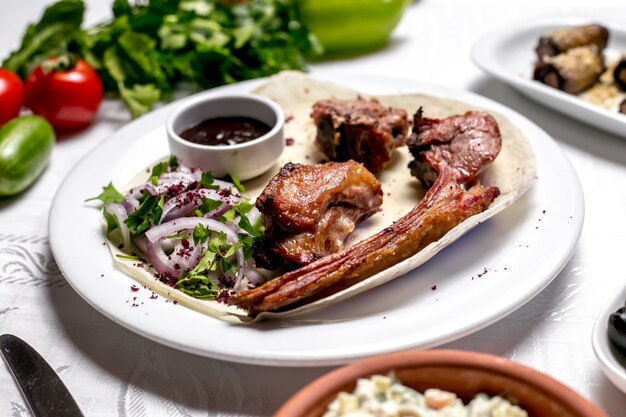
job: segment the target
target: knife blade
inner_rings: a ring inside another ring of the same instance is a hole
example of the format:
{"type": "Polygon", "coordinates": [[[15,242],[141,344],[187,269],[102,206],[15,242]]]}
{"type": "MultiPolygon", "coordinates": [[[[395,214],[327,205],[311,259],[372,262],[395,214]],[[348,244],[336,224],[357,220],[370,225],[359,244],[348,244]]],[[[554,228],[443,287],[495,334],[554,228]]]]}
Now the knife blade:
{"type": "Polygon", "coordinates": [[[57,374],[43,358],[29,345],[21,339],[11,334],[0,335],[0,351],[13,374],[33,413],[37,417],[51,417],[55,416],[74,417],[82,417],[83,415],[75,401],[57,374]]]}

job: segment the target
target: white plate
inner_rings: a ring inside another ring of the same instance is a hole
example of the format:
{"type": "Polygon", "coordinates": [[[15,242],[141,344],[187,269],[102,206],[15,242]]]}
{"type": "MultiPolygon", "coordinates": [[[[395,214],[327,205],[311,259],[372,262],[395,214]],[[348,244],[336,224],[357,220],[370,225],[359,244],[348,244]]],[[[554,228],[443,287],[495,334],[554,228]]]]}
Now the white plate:
{"type": "MultiPolygon", "coordinates": [[[[58,190],[51,208],[49,230],[51,248],[61,270],[74,289],[95,308],[116,322],[148,338],[181,350],[226,360],[267,365],[300,366],[341,364],[370,355],[413,347],[433,347],[479,330],[512,312],[535,296],[558,274],[573,252],[582,227],[584,212],[582,191],[574,170],[556,143],[543,131],[521,115],[495,102],[471,93],[431,86],[405,80],[350,75],[318,76],[372,94],[416,92],[447,98],[453,98],[501,113],[523,131],[536,152],[539,181],[516,204],[479,226],[412,273],[326,309],[295,320],[244,326],[229,324],[161,299],[151,299],[148,290],[131,291],[133,280],[114,269],[100,229],[100,211],[82,201],[96,194],[110,181],[121,186],[138,171],[169,152],[163,122],[174,106],[161,108],[127,125],[105,141],[76,165],[58,190]]],[[[253,81],[213,90],[202,94],[250,91],[263,81],[253,81]]]]}
{"type": "Polygon", "coordinates": [[[620,25],[612,25],[604,19],[600,21],[591,18],[572,17],[566,18],[533,19],[518,23],[509,24],[488,34],[475,43],[471,51],[471,57],[474,63],[485,72],[510,85],[525,95],[543,104],[583,122],[620,136],[626,137],[626,116],[590,103],[576,96],[568,94],[534,80],[532,76],[536,59],[535,48],[541,36],[561,27],[593,23],[602,24],[609,29],[609,43],[604,53],[609,61],[616,59],[622,53],[626,53],[626,31],[618,29],[620,25]]]}
{"type": "Polygon", "coordinates": [[[626,393],[626,356],[620,353],[611,343],[607,335],[608,319],[611,313],[615,312],[619,307],[624,306],[626,299],[626,287],[623,290],[618,292],[614,298],[605,305],[598,317],[594,325],[592,333],[592,342],[593,350],[598,360],[605,375],[622,391],[626,393]]]}

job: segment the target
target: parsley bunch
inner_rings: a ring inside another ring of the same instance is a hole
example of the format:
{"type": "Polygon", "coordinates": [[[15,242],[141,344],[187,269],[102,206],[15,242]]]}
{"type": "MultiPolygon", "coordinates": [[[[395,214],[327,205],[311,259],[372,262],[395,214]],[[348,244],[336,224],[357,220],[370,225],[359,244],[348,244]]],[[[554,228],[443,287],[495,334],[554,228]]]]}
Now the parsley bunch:
{"type": "Polygon", "coordinates": [[[181,81],[203,89],[273,74],[282,70],[305,69],[305,55],[321,53],[313,35],[301,24],[296,0],[252,0],[241,2],[232,2],[224,0],[149,0],[145,1],[113,0],[113,20],[87,29],[81,28],[84,10],[83,0],[60,0],[48,8],[39,22],[28,27],[18,50],[14,52],[2,63],[2,67],[15,72],[24,78],[33,67],[49,57],[70,54],[81,56],[99,73],[106,91],[118,94],[127,106],[133,117],[137,117],[151,109],[156,102],[168,98],[181,81]]]}

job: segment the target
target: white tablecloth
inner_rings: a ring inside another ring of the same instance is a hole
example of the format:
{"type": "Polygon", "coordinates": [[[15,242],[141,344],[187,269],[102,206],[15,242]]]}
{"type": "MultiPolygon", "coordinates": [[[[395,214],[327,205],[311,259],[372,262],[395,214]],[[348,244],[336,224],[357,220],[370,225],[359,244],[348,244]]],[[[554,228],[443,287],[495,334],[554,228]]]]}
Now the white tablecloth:
{"type": "MultiPolygon", "coordinates": [[[[356,58],[312,65],[313,71],[336,71],[401,77],[473,91],[496,100],[531,118],[559,142],[576,169],[585,193],[586,217],[581,239],[571,260],[548,287],[524,307],[483,330],[443,347],[479,351],[505,356],[553,376],[599,405],[612,417],[626,416],[626,396],[616,389],[602,373],[593,354],[590,341],[591,328],[603,304],[625,284],[623,250],[626,237],[626,142],[556,113],[521,96],[507,86],[482,74],[468,59],[472,43],[493,28],[515,20],[550,15],[581,15],[622,19],[626,28],[626,6],[622,0],[597,0],[592,3],[581,0],[540,0],[508,1],[486,0],[420,0],[411,5],[386,50],[356,58]]],[[[83,301],[64,280],[55,264],[46,238],[49,205],[61,181],[77,161],[129,120],[119,102],[106,102],[91,128],[57,142],[50,165],[38,182],[20,197],[0,200],[0,328],[3,333],[13,333],[30,342],[61,376],[87,416],[189,416],[218,415],[247,416],[272,414],[291,394],[331,368],[276,368],[233,364],[180,352],[143,338],[110,321],[83,301]]],[[[38,19],[48,0],[3,0],[0,16],[0,59],[16,48],[27,23],[38,19]]],[[[0,367],[0,415],[29,416],[24,400],[4,364],[0,367]]],[[[109,16],[110,2],[90,0],[87,17],[89,24],[109,16]]]]}

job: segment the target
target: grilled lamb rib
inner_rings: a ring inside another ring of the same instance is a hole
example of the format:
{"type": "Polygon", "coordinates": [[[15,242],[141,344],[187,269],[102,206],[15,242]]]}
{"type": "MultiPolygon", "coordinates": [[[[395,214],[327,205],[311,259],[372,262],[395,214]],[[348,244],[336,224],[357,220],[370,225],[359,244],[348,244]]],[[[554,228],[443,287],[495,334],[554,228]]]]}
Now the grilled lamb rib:
{"type": "Polygon", "coordinates": [[[342,249],[346,236],[354,230],[355,224],[369,217],[378,211],[382,203],[382,191],[379,181],[362,165],[353,161],[308,165],[287,163],[270,182],[256,201],[256,206],[262,214],[265,227],[265,238],[254,247],[254,258],[258,266],[273,270],[279,266],[301,266],[342,249]]]}
{"type": "Polygon", "coordinates": [[[407,140],[407,145],[415,160],[408,164],[412,174],[418,178],[424,186],[429,187],[434,184],[441,165],[448,165],[456,171],[459,183],[469,183],[479,175],[497,156],[501,148],[501,138],[497,122],[489,114],[478,112],[469,112],[464,115],[452,116],[442,120],[425,118],[421,108],[414,114],[414,122],[413,133],[407,140]]]}
{"type": "Polygon", "coordinates": [[[368,170],[375,173],[381,171],[386,164],[391,160],[391,154],[395,148],[404,145],[408,130],[408,121],[406,111],[383,106],[375,99],[366,100],[361,98],[351,100],[344,100],[334,99],[322,100],[315,103],[311,114],[317,128],[316,143],[320,149],[331,161],[346,161],[350,159],[363,163],[368,170]]]}
{"type": "Polygon", "coordinates": [[[478,173],[497,156],[501,147],[501,137],[495,120],[485,112],[469,112],[462,116],[453,116],[442,120],[424,119],[419,110],[415,116],[412,138],[409,142],[413,154],[430,165],[433,171],[434,181],[424,198],[407,214],[393,224],[378,233],[339,252],[319,259],[301,268],[282,275],[254,289],[244,291],[232,297],[230,302],[247,309],[252,316],[265,311],[274,311],[288,306],[292,307],[319,299],[349,287],[390,267],[412,256],[432,242],[436,241],[464,220],[487,209],[500,192],[497,187],[482,187],[477,178],[478,173]]]}

